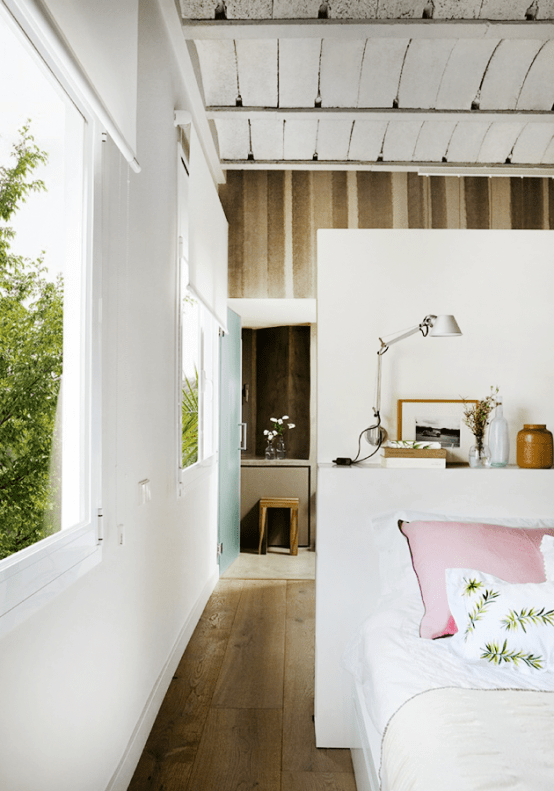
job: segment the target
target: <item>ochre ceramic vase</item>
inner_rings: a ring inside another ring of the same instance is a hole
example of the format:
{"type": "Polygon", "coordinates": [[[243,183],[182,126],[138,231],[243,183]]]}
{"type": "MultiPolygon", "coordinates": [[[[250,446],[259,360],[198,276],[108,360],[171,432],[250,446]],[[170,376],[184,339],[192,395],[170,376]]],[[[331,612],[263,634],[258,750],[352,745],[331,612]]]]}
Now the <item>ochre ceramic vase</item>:
{"type": "Polygon", "coordinates": [[[517,439],[517,463],[519,467],[541,469],[552,467],[553,461],[553,434],[547,429],[545,424],[524,424],[524,427],[518,432],[517,439]]]}

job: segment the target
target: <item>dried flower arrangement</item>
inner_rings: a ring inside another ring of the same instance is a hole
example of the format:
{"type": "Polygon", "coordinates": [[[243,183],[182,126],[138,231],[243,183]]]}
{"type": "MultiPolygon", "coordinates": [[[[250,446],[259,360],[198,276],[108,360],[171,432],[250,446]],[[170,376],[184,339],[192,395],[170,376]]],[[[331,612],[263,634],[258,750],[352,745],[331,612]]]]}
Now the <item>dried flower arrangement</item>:
{"type": "Polygon", "coordinates": [[[490,414],[496,405],[496,398],[499,388],[495,388],[491,386],[491,393],[484,399],[480,400],[475,403],[470,405],[464,401],[464,421],[475,437],[476,446],[481,450],[483,448],[485,432],[489,421],[490,414]]]}

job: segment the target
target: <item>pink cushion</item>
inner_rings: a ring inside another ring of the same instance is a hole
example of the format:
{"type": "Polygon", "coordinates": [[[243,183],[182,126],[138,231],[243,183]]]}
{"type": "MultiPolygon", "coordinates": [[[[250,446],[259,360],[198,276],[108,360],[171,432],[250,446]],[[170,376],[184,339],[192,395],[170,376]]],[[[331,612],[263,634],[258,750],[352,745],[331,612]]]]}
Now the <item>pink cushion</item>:
{"type": "Polygon", "coordinates": [[[473,568],[500,578],[510,583],[545,582],[545,576],[540,544],[544,534],[554,535],[554,528],[513,528],[493,524],[430,521],[400,522],[400,529],[408,540],[414,570],[417,576],[425,609],[425,613],[420,626],[420,636],[432,639],[456,633],[457,628],[449,608],[446,593],[445,570],[449,568],[473,568]]]}

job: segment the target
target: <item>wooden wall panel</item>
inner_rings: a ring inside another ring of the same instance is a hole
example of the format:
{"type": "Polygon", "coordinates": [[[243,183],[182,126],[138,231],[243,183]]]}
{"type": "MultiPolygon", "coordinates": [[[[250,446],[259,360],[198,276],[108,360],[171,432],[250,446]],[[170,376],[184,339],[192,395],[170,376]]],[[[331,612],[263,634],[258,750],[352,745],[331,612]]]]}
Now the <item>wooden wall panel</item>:
{"type": "Polygon", "coordinates": [[[392,178],[392,174],[387,172],[371,172],[359,171],[357,175],[358,201],[358,228],[393,228],[392,178]]]}
{"type": "Polygon", "coordinates": [[[489,180],[481,177],[469,177],[464,180],[466,223],[467,229],[487,229],[491,227],[491,223],[489,193],[489,180]]]}
{"type": "Polygon", "coordinates": [[[268,281],[268,288],[273,298],[286,298],[286,283],[284,262],[285,258],[285,171],[271,171],[267,173],[268,185],[267,216],[268,238],[267,259],[268,281]]]}
{"type": "Polygon", "coordinates": [[[229,297],[248,298],[316,298],[316,233],[319,228],[387,228],[554,229],[554,181],[540,178],[422,177],[415,173],[314,171],[228,171],[226,184],[219,190],[230,226],[229,297]]]}
{"type": "Polygon", "coordinates": [[[305,171],[292,171],[292,224],[293,268],[294,298],[312,298],[315,292],[314,266],[315,256],[315,250],[312,243],[311,224],[312,220],[311,203],[311,180],[305,171]]]}
{"type": "Polygon", "coordinates": [[[270,417],[279,418],[288,413],[291,422],[295,423],[296,428],[286,432],[287,457],[297,459],[310,459],[310,328],[306,326],[285,326],[254,330],[252,343],[255,347],[256,364],[256,418],[255,445],[251,443],[254,455],[263,458],[266,442],[262,430],[271,428],[270,417]]]}

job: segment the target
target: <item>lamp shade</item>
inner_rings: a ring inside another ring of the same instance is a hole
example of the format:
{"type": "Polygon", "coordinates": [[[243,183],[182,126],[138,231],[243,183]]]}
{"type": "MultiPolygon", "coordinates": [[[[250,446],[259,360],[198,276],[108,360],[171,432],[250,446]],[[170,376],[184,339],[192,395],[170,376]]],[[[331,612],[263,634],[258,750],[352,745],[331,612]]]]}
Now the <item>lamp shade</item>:
{"type": "Polygon", "coordinates": [[[462,333],[454,316],[445,314],[443,315],[438,315],[434,320],[429,335],[435,337],[443,337],[460,336],[462,333]]]}

